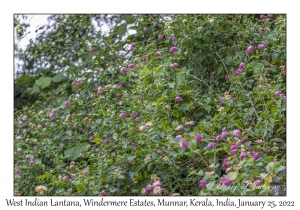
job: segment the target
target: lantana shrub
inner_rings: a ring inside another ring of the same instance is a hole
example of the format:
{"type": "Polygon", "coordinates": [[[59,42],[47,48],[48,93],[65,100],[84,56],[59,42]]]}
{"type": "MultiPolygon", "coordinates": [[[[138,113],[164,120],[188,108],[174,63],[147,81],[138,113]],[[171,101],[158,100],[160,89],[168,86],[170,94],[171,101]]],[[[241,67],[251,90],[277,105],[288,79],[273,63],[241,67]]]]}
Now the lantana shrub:
{"type": "MultiPolygon", "coordinates": [[[[76,66],[77,72],[73,70],[69,57],[67,63],[60,61],[64,55],[59,58],[57,65],[70,66],[65,72],[69,79],[71,94],[61,94],[55,89],[44,93],[42,99],[15,110],[14,169],[14,195],[153,195],[269,195],[273,177],[278,176],[286,182],[286,86],[285,33],[286,21],[284,15],[224,15],[162,15],[153,15],[121,16],[136,33],[127,36],[122,34],[122,27],[118,24],[112,28],[108,37],[95,32],[86,38],[92,47],[79,50],[79,56],[82,56],[82,63],[76,66]],[[237,186],[234,191],[230,186],[237,186]],[[102,47],[107,54],[103,54],[102,47]]],[[[64,25],[57,29],[58,37],[63,27],[76,27],[77,16],[70,15],[64,19],[64,25]]],[[[89,21],[86,14],[78,21],[89,21]]],[[[62,90],[66,86],[60,85],[57,90],[62,90]]]]}

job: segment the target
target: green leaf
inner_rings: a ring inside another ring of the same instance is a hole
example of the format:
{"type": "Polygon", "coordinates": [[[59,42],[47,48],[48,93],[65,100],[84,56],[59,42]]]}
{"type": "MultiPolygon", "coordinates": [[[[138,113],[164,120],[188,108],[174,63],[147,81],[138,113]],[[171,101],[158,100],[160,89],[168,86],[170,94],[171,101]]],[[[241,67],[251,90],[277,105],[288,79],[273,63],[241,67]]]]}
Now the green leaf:
{"type": "Polygon", "coordinates": [[[88,143],[87,142],[83,142],[83,143],[78,144],[75,146],[71,148],[64,151],[64,154],[66,158],[70,158],[70,160],[76,160],[79,156],[81,152],[82,149],[88,145],[88,143]]]}
{"type": "Polygon", "coordinates": [[[201,176],[205,175],[204,174],[203,170],[199,170],[197,173],[197,175],[201,176]]]}
{"type": "Polygon", "coordinates": [[[59,72],[61,73],[56,74],[52,79],[53,82],[58,83],[67,78],[68,77],[64,76],[64,72],[59,72]]]}
{"type": "Polygon", "coordinates": [[[124,23],[120,25],[118,29],[118,34],[121,35],[122,35],[126,32],[127,28],[127,23],[124,23]]]}
{"type": "Polygon", "coordinates": [[[264,67],[264,65],[260,63],[251,63],[250,62],[249,67],[253,67],[252,68],[254,72],[254,73],[258,73],[262,72],[262,71],[264,67]]]}
{"type": "Polygon", "coordinates": [[[99,138],[96,138],[91,142],[94,142],[99,144],[103,141],[99,138]]]}
{"type": "Polygon", "coordinates": [[[267,164],[266,169],[267,173],[271,173],[273,170],[275,162],[274,164],[274,162],[270,162],[269,164],[268,162],[268,166],[267,164]]]}
{"type": "Polygon", "coordinates": [[[128,156],[127,161],[128,159],[128,163],[129,162],[133,161],[136,157],[137,156],[128,156]]]}
{"type": "Polygon", "coordinates": [[[275,173],[277,174],[281,172],[281,171],[286,169],[286,167],[281,165],[282,166],[280,166],[275,169],[275,173]]]}
{"type": "Polygon", "coordinates": [[[122,17],[121,18],[126,20],[127,24],[131,24],[134,23],[134,19],[133,15],[122,15],[122,17]]]}
{"type": "Polygon", "coordinates": [[[170,88],[174,88],[175,83],[168,83],[168,85],[170,88]]]}
{"type": "Polygon", "coordinates": [[[196,171],[194,170],[190,172],[187,176],[187,177],[191,177],[189,176],[196,174],[196,171]]]}
{"type": "Polygon", "coordinates": [[[164,101],[164,97],[161,97],[157,99],[157,104],[158,104],[164,101]]]}
{"type": "Polygon", "coordinates": [[[27,88],[27,92],[32,95],[33,94],[39,91],[40,90],[39,86],[36,85],[31,88],[27,88]]]}
{"type": "Polygon", "coordinates": [[[51,84],[51,78],[49,77],[40,77],[39,79],[35,81],[35,85],[36,84],[42,88],[43,89],[47,87],[51,84]]]}
{"type": "Polygon", "coordinates": [[[85,188],[85,184],[83,183],[80,183],[76,184],[76,190],[80,192],[84,190],[85,188]]]}
{"type": "Polygon", "coordinates": [[[118,176],[118,179],[124,179],[126,178],[122,175],[118,176]]]}
{"type": "Polygon", "coordinates": [[[232,181],[236,179],[238,175],[238,173],[236,172],[230,172],[228,173],[227,173],[226,177],[227,177],[232,181]]]}
{"type": "Polygon", "coordinates": [[[266,179],[268,177],[268,173],[260,173],[260,177],[263,179],[266,179]]]}

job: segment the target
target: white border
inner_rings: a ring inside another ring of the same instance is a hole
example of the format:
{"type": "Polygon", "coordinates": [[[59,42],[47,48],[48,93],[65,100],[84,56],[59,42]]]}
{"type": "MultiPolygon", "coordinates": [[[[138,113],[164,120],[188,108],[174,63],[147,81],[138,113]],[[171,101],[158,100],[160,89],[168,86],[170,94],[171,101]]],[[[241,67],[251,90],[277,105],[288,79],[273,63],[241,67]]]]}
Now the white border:
{"type": "MultiPolygon", "coordinates": [[[[287,98],[287,156],[288,160],[287,169],[287,197],[229,197],[229,199],[237,201],[240,198],[244,200],[277,200],[288,200],[296,202],[296,206],[300,207],[299,194],[299,183],[298,178],[300,174],[298,157],[299,143],[298,123],[299,111],[299,90],[297,86],[300,77],[299,70],[299,15],[297,1],[259,0],[246,1],[236,0],[226,1],[222,0],[206,1],[172,1],[168,0],[132,1],[125,0],[119,1],[94,1],[90,0],[80,1],[63,1],[59,0],[43,1],[29,1],[15,0],[1,3],[1,45],[1,84],[1,107],[0,111],[1,145],[0,150],[1,157],[0,200],[0,205],[1,209],[12,209],[12,207],[7,207],[5,199],[13,198],[13,175],[12,177],[13,168],[13,80],[13,13],[122,13],[185,13],[189,14],[198,13],[213,13],[217,14],[222,13],[274,13],[287,13],[287,18],[288,22],[287,27],[287,98]]],[[[131,197],[105,197],[110,200],[129,200],[131,197]]],[[[189,197],[168,197],[168,200],[189,200],[189,197]]],[[[69,197],[65,199],[82,201],[83,197],[69,197]]],[[[137,209],[142,207],[122,207],[122,209],[137,209]]],[[[220,199],[225,199],[225,197],[210,197],[211,200],[220,199]]],[[[106,207],[88,207],[94,209],[110,209],[106,207]]],[[[66,197],[50,197],[57,200],[62,200],[66,197]]],[[[180,209],[176,207],[165,207],[162,209],[180,209]]],[[[156,200],[155,196],[146,199],[149,200],[156,200]]],[[[196,207],[198,209],[210,209],[212,208],[196,207]]],[[[32,209],[32,207],[22,207],[22,209],[32,209]]],[[[67,209],[72,209],[76,207],[63,207],[67,209]]],[[[228,209],[232,209],[232,207],[222,207],[228,209]]],[[[84,206],[80,209],[87,209],[84,206]]],[[[44,208],[54,208],[49,206],[44,208]]],[[[274,209],[284,209],[278,207],[274,209]]],[[[289,207],[291,210],[296,208],[289,207]]],[[[46,200],[50,200],[49,196],[46,200]]]]}

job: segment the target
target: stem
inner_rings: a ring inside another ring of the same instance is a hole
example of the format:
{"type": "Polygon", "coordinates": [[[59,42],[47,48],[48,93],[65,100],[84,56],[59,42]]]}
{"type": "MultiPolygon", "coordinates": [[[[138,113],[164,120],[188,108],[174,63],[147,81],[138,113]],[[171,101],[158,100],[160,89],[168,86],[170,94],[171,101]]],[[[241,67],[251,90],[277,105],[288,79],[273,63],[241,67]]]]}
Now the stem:
{"type": "Polygon", "coordinates": [[[206,83],[202,80],[198,78],[193,75],[189,74],[189,75],[193,77],[199,81],[203,82],[207,87],[208,87],[216,94],[220,97],[220,95],[216,92],[206,83]]]}
{"type": "Polygon", "coordinates": [[[218,56],[222,63],[228,75],[229,75],[229,72],[225,65],[225,64],[217,52],[215,52],[217,56],[218,56]]]}
{"type": "Polygon", "coordinates": [[[120,62],[120,59],[118,55],[117,54],[113,49],[105,40],[104,38],[103,40],[108,47],[110,47],[110,48],[115,55],[118,59],[120,62]]]}
{"type": "Polygon", "coordinates": [[[205,160],[201,154],[201,151],[199,154],[202,159],[204,163],[207,167],[208,169],[209,167],[209,166],[207,162],[205,160]]]}

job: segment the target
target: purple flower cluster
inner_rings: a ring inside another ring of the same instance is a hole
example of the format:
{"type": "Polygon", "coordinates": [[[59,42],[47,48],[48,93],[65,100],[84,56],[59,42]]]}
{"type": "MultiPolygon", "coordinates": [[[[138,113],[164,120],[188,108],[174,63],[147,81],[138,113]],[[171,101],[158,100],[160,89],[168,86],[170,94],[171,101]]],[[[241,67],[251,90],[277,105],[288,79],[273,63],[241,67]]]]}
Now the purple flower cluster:
{"type": "Polygon", "coordinates": [[[241,152],[240,157],[242,159],[244,159],[245,158],[247,153],[245,152],[241,152]]]}
{"type": "Polygon", "coordinates": [[[67,175],[63,175],[62,179],[66,181],[68,180],[68,176],[67,175]]]}
{"type": "Polygon", "coordinates": [[[132,118],[136,115],[137,115],[137,112],[134,112],[130,114],[131,119],[132,118]]]}
{"type": "Polygon", "coordinates": [[[178,135],[174,138],[177,140],[180,140],[184,137],[182,135],[178,135]]]}
{"type": "Polygon", "coordinates": [[[30,161],[30,164],[34,164],[35,160],[35,158],[33,156],[30,161]]]}
{"type": "Polygon", "coordinates": [[[181,149],[182,148],[186,148],[188,146],[188,142],[186,141],[182,141],[180,144],[181,149]]]}
{"type": "Polygon", "coordinates": [[[221,186],[219,185],[224,185],[229,186],[231,182],[231,180],[230,179],[226,177],[222,177],[219,182],[218,185],[221,186]]]}
{"type": "Polygon", "coordinates": [[[233,75],[238,75],[243,73],[244,72],[242,68],[240,68],[238,69],[233,72],[235,74],[233,75]]]}
{"type": "Polygon", "coordinates": [[[235,137],[239,137],[241,133],[240,130],[234,130],[232,133],[233,136],[235,137]]]}
{"type": "Polygon", "coordinates": [[[126,73],[127,70],[126,67],[122,67],[120,71],[122,74],[126,73]]]}
{"type": "Polygon", "coordinates": [[[279,97],[281,94],[281,92],[275,92],[274,95],[275,97],[279,97]]]}
{"type": "Polygon", "coordinates": [[[121,119],[125,118],[126,114],[125,113],[121,113],[120,116],[121,119]]]}
{"type": "Polygon", "coordinates": [[[216,140],[217,142],[221,140],[222,139],[221,135],[218,135],[216,138],[216,140]]]}
{"type": "Polygon", "coordinates": [[[163,39],[165,37],[163,35],[159,35],[158,38],[159,39],[163,39]]]}
{"type": "Polygon", "coordinates": [[[163,151],[159,149],[157,152],[158,152],[158,154],[162,155],[163,153],[163,151]]]}
{"type": "Polygon", "coordinates": [[[88,175],[89,174],[89,170],[86,169],[82,171],[83,176],[84,175],[88,175]]]}
{"type": "Polygon", "coordinates": [[[201,181],[200,179],[198,186],[199,188],[203,188],[205,186],[206,182],[203,178],[201,181]]]}
{"type": "Polygon", "coordinates": [[[107,193],[103,190],[100,192],[98,193],[103,196],[107,195],[107,193]]]}
{"type": "Polygon", "coordinates": [[[90,48],[90,52],[92,52],[96,50],[96,48],[90,48]]]}
{"type": "Polygon", "coordinates": [[[232,145],[230,149],[232,154],[236,154],[235,153],[237,149],[237,147],[234,143],[234,145],[232,145]]]}
{"type": "Polygon", "coordinates": [[[255,161],[257,159],[260,157],[260,153],[258,152],[259,153],[254,153],[251,155],[253,159],[254,157],[255,161]]]}
{"type": "Polygon", "coordinates": [[[157,56],[161,56],[161,54],[158,50],[157,52],[155,52],[156,57],[157,56]]]}
{"type": "Polygon", "coordinates": [[[56,110],[56,108],[52,109],[52,110],[49,116],[50,118],[54,118],[56,110]]]}
{"type": "Polygon", "coordinates": [[[264,44],[260,44],[256,47],[259,49],[263,49],[261,50],[265,49],[265,45],[264,44]]]}
{"type": "Polygon", "coordinates": [[[208,145],[208,148],[212,149],[214,147],[215,143],[214,142],[210,142],[208,145]]]}
{"type": "Polygon", "coordinates": [[[180,97],[178,96],[174,98],[175,102],[182,102],[184,100],[180,97]]]}
{"type": "Polygon", "coordinates": [[[191,121],[189,121],[185,123],[185,126],[194,126],[195,124],[195,122],[191,121]]]}
{"type": "Polygon", "coordinates": [[[200,134],[196,134],[194,138],[195,138],[196,141],[200,142],[202,138],[200,134]]]}
{"type": "Polygon", "coordinates": [[[178,64],[176,63],[174,63],[169,66],[172,68],[178,67],[178,64]]]}
{"type": "Polygon", "coordinates": [[[134,65],[136,64],[132,63],[128,65],[128,68],[132,69],[136,66],[134,65]]]}
{"type": "Polygon", "coordinates": [[[68,100],[64,102],[64,104],[66,107],[69,106],[70,102],[69,100],[68,100]]]}
{"type": "Polygon", "coordinates": [[[110,141],[109,137],[108,139],[107,137],[104,141],[105,144],[109,143],[110,141]]]}
{"type": "Polygon", "coordinates": [[[226,139],[228,132],[227,131],[223,131],[221,135],[219,135],[216,137],[216,141],[221,141],[222,139],[226,139]]]}
{"type": "Polygon", "coordinates": [[[254,51],[255,47],[254,46],[250,46],[247,48],[247,52],[248,52],[250,53],[254,51]]]}
{"type": "Polygon", "coordinates": [[[177,51],[177,47],[172,46],[169,51],[169,52],[173,53],[173,52],[177,51]]]}
{"type": "Polygon", "coordinates": [[[147,42],[150,42],[154,39],[151,37],[149,38],[148,38],[147,42]]]}
{"type": "Polygon", "coordinates": [[[243,61],[239,66],[239,68],[244,68],[246,65],[243,61]]]}
{"type": "Polygon", "coordinates": [[[237,142],[237,145],[242,144],[240,143],[244,143],[243,142],[248,140],[248,136],[246,136],[244,137],[237,142]]]}
{"type": "Polygon", "coordinates": [[[228,167],[227,160],[227,159],[226,157],[223,161],[222,168],[225,169],[228,167]]]}
{"type": "Polygon", "coordinates": [[[260,185],[263,181],[259,179],[254,182],[256,186],[257,185],[260,185]]]}
{"type": "Polygon", "coordinates": [[[148,56],[146,55],[145,54],[142,58],[142,61],[146,62],[148,60],[148,56]]]}

